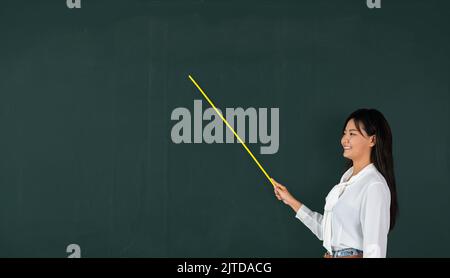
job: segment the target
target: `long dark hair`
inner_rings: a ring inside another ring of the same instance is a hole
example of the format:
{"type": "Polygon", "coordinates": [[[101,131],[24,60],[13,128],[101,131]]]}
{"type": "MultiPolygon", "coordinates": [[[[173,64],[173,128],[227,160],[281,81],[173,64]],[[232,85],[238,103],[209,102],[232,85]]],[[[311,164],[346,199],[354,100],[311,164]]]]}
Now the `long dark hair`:
{"type": "MultiPolygon", "coordinates": [[[[358,130],[362,133],[361,130],[362,127],[369,136],[375,135],[375,144],[371,151],[371,161],[386,180],[391,193],[390,216],[390,231],[394,228],[398,211],[398,206],[396,186],[394,171],[394,167],[392,151],[392,133],[389,125],[382,113],[375,109],[358,109],[349,115],[345,122],[343,130],[344,130],[348,122],[353,119],[358,130]]],[[[353,162],[349,159],[347,168],[353,167],[353,162]]]]}

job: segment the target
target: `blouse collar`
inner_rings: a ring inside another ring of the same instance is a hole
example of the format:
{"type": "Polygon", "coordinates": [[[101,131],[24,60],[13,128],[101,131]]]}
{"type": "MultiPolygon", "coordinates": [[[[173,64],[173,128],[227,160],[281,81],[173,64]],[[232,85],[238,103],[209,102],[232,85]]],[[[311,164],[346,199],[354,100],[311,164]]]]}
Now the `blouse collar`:
{"type": "Polygon", "coordinates": [[[354,166],[353,166],[346,171],[342,177],[340,181],[340,183],[345,183],[350,184],[356,181],[363,176],[368,172],[371,170],[376,168],[374,164],[372,163],[371,163],[367,165],[362,169],[357,174],[353,176],[348,180],[348,178],[352,175],[354,168],[354,166]]]}

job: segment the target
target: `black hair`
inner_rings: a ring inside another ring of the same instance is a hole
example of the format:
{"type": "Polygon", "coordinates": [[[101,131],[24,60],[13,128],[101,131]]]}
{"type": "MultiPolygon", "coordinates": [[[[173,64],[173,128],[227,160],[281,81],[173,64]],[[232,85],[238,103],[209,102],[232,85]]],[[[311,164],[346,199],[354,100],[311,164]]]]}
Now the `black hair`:
{"type": "MultiPolygon", "coordinates": [[[[362,133],[360,129],[364,129],[368,136],[375,135],[375,145],[372,147],[370,159],[380,173],[382,174],[386,181],[390,190],[391,195],[390,214],[390,231],[394,228],[399,209],[398,206],[396,186],[394,171],[394,166],[392,150],[392,133],[389,125],[382,113],[375,109],[358,109],[348,116],[345,122],[343,130],[344,130],[348,122],[353,119],[357,129],[362,133]]],[[[348,168],[353,167],[353,163],[350,159],[348,162],[348,168]]]]}

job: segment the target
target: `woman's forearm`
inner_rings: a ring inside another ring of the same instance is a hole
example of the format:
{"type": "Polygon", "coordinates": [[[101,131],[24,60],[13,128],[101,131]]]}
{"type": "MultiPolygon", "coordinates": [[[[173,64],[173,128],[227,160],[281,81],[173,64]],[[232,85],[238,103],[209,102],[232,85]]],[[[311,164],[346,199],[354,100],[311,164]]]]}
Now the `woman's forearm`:
{"type": "Polygon", "coordinates": [[[289,201],[289,205],[294,211],[294,212],[298,213],[297,212],[301,207],[303,204],[299,201],[294,198],[290,203],[289,201]]]}

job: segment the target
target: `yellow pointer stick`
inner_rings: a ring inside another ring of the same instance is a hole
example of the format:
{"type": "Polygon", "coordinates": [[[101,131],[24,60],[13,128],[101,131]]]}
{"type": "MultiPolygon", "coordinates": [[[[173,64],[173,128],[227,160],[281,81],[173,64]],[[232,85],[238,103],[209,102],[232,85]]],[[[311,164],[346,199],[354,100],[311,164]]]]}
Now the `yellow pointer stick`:
{"type": "Polygon", "coordinates": [[[238,140],[253,159],[270,182],[271,183],[274,188],[276,186],[275,185],[268,174],[256,158],[233,128],[230,125],[220,112],[206,94],[198,84],[193,78],[190,74],[189,78],[198,89],[213,108],[227,126],[234,134],[238,140]]]}

